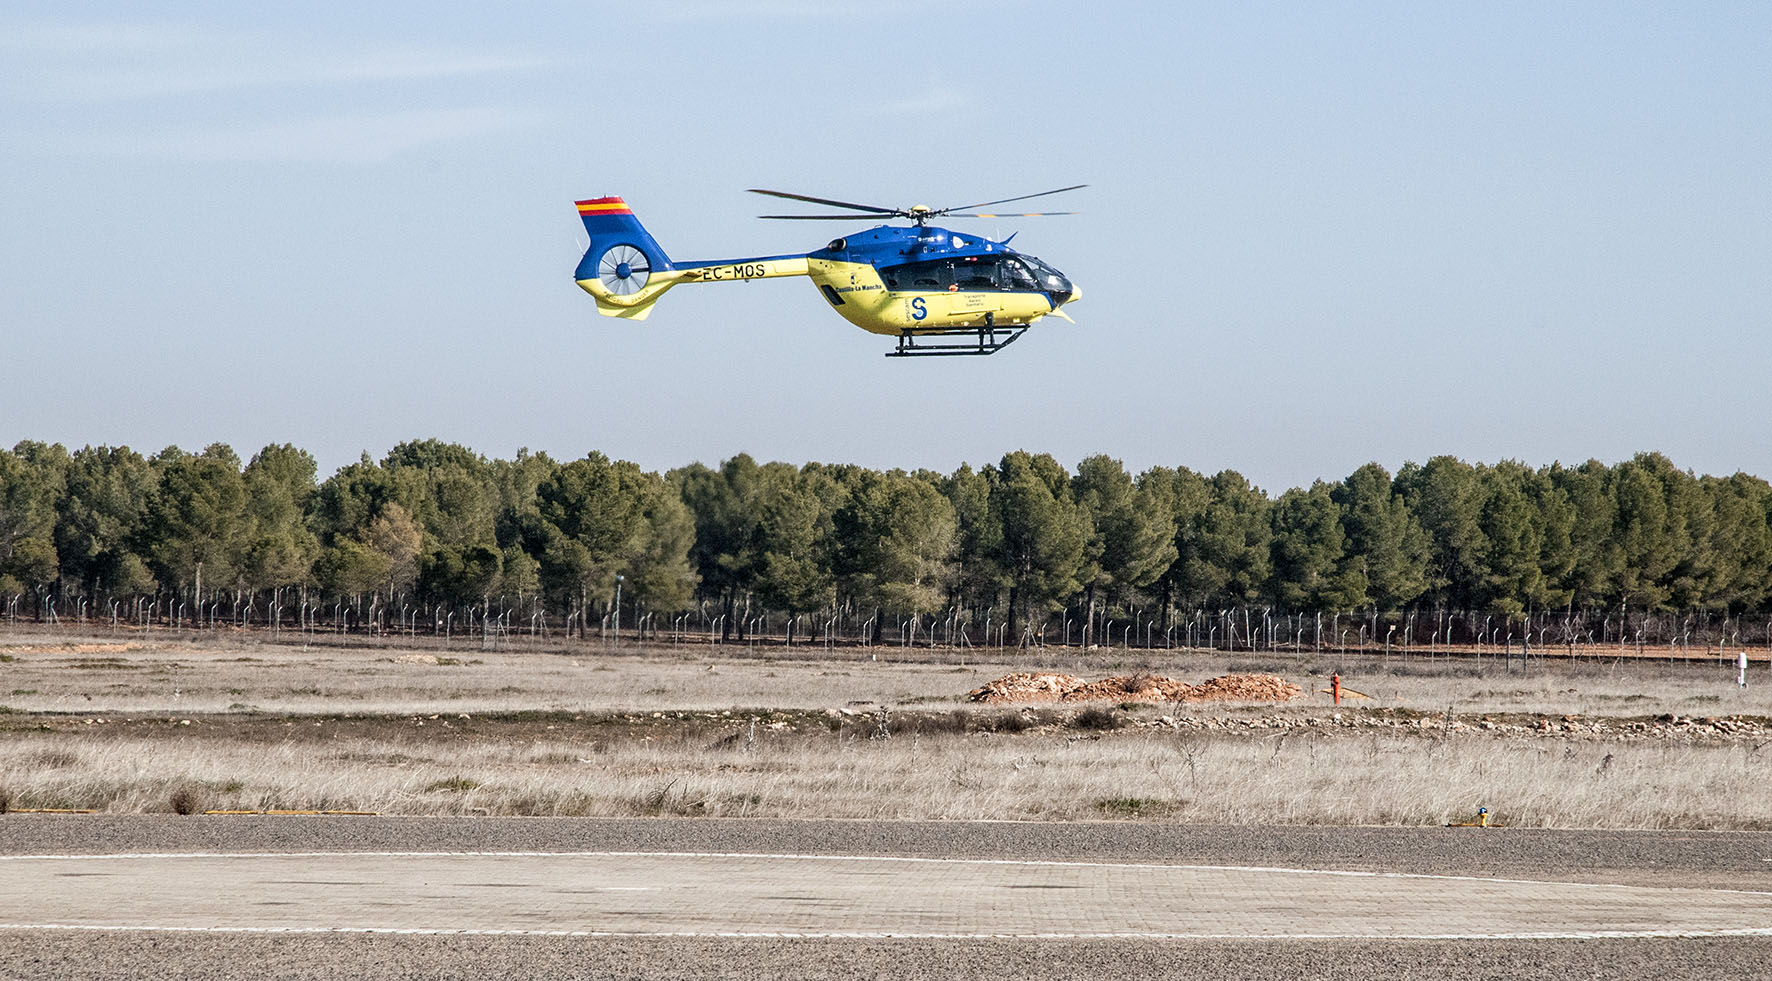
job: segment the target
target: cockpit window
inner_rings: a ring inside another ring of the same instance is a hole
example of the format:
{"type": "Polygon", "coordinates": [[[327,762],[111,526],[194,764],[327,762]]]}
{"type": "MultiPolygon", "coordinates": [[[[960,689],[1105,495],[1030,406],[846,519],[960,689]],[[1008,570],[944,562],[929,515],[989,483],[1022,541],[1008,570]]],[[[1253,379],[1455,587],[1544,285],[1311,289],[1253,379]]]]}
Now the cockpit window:
{"type": "Polygon", "coordinates": [[[1026,266],[1014,258],[1005,257],[1001,266],[1001,278],[1004,289],[1027,291],[1039,290],[1039,285],[1026,266]]]}

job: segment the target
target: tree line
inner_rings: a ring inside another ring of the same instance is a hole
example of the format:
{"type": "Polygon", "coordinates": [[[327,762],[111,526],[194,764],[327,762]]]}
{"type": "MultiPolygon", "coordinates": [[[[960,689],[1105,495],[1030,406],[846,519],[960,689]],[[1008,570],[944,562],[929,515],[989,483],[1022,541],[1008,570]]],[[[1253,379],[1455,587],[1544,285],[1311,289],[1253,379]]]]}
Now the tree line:
{"type": "Polygon", "coordinates": [[[1553,611],[1590,616],[1680,614],[1739,619],[1772,608],[1772,488],[1760,477],[1694,475],[1654,452],[1612,465],[1471,464],[1445,455],[1392,472],[1372,462],[1344,478],[1270,496],[1239,473],[1156,466],[1135,475],[1103,454],[1068,469],[1051,456],[1017,451],[975,471],[877,470],[852,465],[759,463],[746,455],[657,473],[595,453],[564,463],[537,452],[490,460],[461,446],[425,439],[399,444],[378,462],[366,455],[321,481],[312,455],[291,445],[268,445],[244,463],[228,445],[143,455],[126,447],[66,448],[27,440],[0,454],[0,598],[12,618],[113,617],[291,623],[315,616],[367,627],[432,627],[444,618],[586,629],[606,621],[619,593],[624,625],[696,610],[726,637],[752,630],[768,615],[805,637],[824,623],[887,637],[906,616],[936,616],[1017,636],[1062,620],[1066,643],[1118,616],[1169,628],[1184,611],[1264,610],[1314,614],[1480,611],[1503,619],[1553,611]]]}

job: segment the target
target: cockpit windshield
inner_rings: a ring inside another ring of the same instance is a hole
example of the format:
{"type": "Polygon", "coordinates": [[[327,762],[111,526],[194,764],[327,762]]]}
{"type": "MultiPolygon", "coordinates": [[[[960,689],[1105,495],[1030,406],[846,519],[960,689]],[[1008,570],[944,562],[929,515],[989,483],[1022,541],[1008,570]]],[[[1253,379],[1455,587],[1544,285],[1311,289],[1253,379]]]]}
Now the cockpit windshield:
{"type": "Polygon", "coordinates": [[[1040,284],[1038,288],[1051,292],[1068,294],[1072,292],[1073,287],[1066,277],[1053,268],[1033,257],[1024,254],[1018,257],[1030,265],[1040,284]]]}

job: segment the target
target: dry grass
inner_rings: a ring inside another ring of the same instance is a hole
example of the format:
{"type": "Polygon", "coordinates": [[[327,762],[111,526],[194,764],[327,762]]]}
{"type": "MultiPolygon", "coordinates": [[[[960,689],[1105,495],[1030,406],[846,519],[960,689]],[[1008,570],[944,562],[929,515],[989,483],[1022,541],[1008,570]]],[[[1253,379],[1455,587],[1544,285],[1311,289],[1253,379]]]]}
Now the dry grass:
{"type": "Polygon", "coordinates": [[[945,722],[905,725],[883,740],[872,719],[858,718],[834,732],[733,729],[725,738],[696,728],[616,740],[591,728],[553,740],[440,742],[419,737],[231,742],[54,732],[0,742],[0,786],[13,788],[13,807],[88,807],[113,812],[164,812],[196,800],[220,809],[352,809],[397,814],[579,815],[612,816],[654,814],[893,819],[1073,819],[1134,817],[1192,822],[1422,825],[1465,819],[1484,805],[1504,824],[1552,827],[1772,829],[1772,785],[1763,778],[1769,758],[1761,746],[1588,741],[1463,734],[1445,738],[1390,734],[1260,736],[1144,729],[1101,731],[1044,728],[1016,735],[955,733],[945,722]]]}

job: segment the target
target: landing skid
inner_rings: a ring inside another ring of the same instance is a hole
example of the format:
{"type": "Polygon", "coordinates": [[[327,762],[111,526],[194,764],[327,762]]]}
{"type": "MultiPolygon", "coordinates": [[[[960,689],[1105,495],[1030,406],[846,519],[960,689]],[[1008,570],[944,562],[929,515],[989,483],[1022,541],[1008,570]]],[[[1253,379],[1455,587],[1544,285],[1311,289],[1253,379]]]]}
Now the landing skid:
{"type": "Polygon", "coordinates": [[[1006,328],[987,326],[976,328],[958,328],[904,332],[899,335],[896,349],[884,356],[895,357],[987,356],[994,353],[1014,342],[1027,330],[1026,326],[1006,328]],[[952,341],[948,338],[968,338],[964,341],[952,341]],[[927,343],[930,338],[938,339],[936,343],[927,343]]]}

